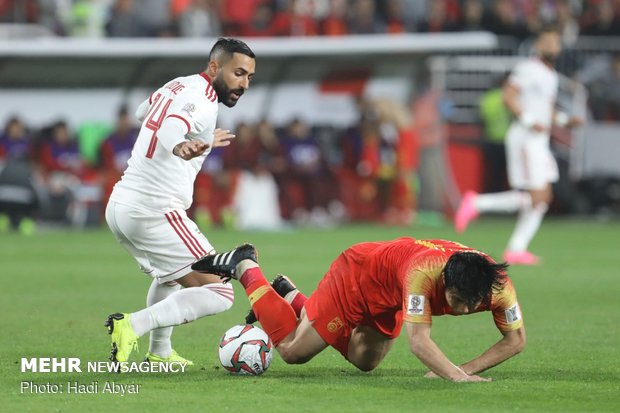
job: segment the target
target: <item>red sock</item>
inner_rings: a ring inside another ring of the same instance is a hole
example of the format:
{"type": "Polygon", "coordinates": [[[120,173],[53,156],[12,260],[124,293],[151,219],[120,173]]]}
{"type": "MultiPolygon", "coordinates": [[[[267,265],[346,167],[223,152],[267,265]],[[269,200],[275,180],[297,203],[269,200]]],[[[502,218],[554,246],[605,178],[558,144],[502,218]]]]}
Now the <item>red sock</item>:
{"type": "Polygon", "coordinates": [[[297,325],[297,317],[294,310],[288,302],[278,295],[264,276],[259,268],[255,267],[246,271],[241,278],[241,282],[248,297],[253,310],[257,318],[276,348],[279,343],[295,329],[297,325]]]}
{"type": "Polygon", "coordinates": [[[295,296],[290,304],[293,309],[294,310],[297,317],[298,318],[299,318],[304,305],[307,300],[307,297],[300,292],[298,290],[298,292],[295,296]]]}

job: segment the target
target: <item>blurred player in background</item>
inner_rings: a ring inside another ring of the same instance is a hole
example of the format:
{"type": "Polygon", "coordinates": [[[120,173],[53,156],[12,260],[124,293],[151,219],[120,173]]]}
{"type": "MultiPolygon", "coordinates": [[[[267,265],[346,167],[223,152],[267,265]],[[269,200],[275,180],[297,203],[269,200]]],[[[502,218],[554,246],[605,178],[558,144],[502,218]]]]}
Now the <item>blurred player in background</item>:
{"type": "Polygon", "coordinates": [[[259,321],[273,342],[284,361],[290,364],[306,363],[328,346],[335,348],[352,364],[363,371],[374,370],[383,359],[400,333],[404,320],[411,350],[430,370],[425,377],[440,377],[454,381],[490,381],[476,375],[518,354],[525,346],[525,330],[515,290],[505,271],[506,265],[496,263],[483,253],[450,241],[401,238],[393,241],[360,243],[345,250],[333,263],[313,294],[308,299],[284,276],[277,277],[270,286],[258,266],[254,248],[248,243],[228,253],[205,257],[192,266],[195,270],[216,273],[223,277],[238,279],[248,296],[254,314],[248,315],[247,322],[259,321]],[[503,337],[480,356],[459,366],[453,365],[431,338],[432,317],[446,314],[461,315],[491,310],[496,325],[503,337]]]}
{"type": "Polygon", "coordinates": [[[36,182],[36,171],[31,162],[32,156],[32,149],[29,132],[23,122],[17,117],[11,117],[8,121],[4,130],[0,135],[0,233],[8,232],[11,228],[18,229],[23,235],[33,235],[36,226],[33,216],[40,202],[36,182]]]}
{"type": "Polygon", "coordinates": [[[554,28],[547,28],[539,34],[535,43],[535,56],[518,64],[509,78],[504,90],[504,102],[515,118],[508,132],[506,146],[509,184],[513,190],[489,194],[477,194],[472,191],[466,192],[455,216],[455,227],[457,232],[463,232],[471,221],[483,212],[519,212],[517,223],[503,257],[508,264],[536,265],[541,259],[528,251],[528,246],[538,230],[552,199],[552,183],[558,180],[558,168],[550,149],[550,131],[553,121],[559,126],[571,128],[582,124],[580,119],[555,110],[555,104],[558,87],[558,75],[553,66],[561,51],[561,41],[559,33],[554,28]]]}
{"type": "Polygon", "coordinates": [[[127,167],[127,163],[131,155],[132,150],[140,130],[134,126],[132,116],[129,112],[126,106],[122,106],[118,112],[117,121],[115,129],[103,142],[100,149],[100,164],[103,170],[104,202],[107,205],[108,200],[114,186],[118,181],[127,167]]]}
{"type": "Polygon", "coordinates": [[[210,150],[216,147],[227,146],[234,136],[225,131],[215,129],[219,102],[232,108],[248,88],[255,71],[255,55],[245,43],[234,39],[219,39],[210,51],[208,65],[204,72],[171,80],[152,94],[137,110],[136,115],[143,123],[124,174],[115,186],[106,209],[106,220],[117,240],[137,261],[143,272],[153,278],[147,297],[147,308],[131,314],[116,313],[109,316],[106,325],[112,337],[111,361],[125,362],[137,343],[137,338],[150,331],[150,345],[146,360],[153,362],[187,361],[172,350],[170,337],[174,326],[227,310],[231,307],[234,295],[231,286],[223,284],[218,276],[191,271],[191,264],[208,254],[214,253],[214,249],[185,211],[191,206],[195,178],[210,150]]]}

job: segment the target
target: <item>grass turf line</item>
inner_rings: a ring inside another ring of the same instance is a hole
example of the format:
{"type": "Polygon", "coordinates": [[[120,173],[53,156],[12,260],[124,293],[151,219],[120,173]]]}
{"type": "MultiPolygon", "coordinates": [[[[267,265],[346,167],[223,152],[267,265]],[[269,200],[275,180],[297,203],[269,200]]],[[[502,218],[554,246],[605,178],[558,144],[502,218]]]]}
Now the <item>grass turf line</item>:
{"type": "MultiPolygon", "coordinates": [[[[406,339],[402,334],[382,364],[372,373],[361,373],[330,348],[304,366],[286,366],[276,355],[269,371],[260,378],[230,377],[217,362],[217,341],[228,327],[241,322],[249,306],[241,288],[235,284],[236,301],[231,311],[176,328],[173,338],[175,350],[197,363],[184,374],[39,374],[19,372],[20,357],[79,357],[84,361],[106,360],[110,340],[102,324],[109,312],[134,311],[143,307],[150,280],[140,274],[135,263],[106,230],[81,232],[49,232],[30,237],[0,235],[0,269],[3,281],[0,308],[3,314],[0,364],[1,410],[15,412],[107,412],[111,410],[160,412],[183,411],[237,411],[256,408],[268,411],[353,411],[360,412],[425,411],[444,412],[517,411],[572,412],[619,411],[620,391],[618,300],[620,283],[617,275],[619,222],[546,220],[531,249],[545,258],[543,267],[515,267],[510,270],[524,315],[529,342],[523,354],[482,375],[494,378],[492,383],[460,384],[424,379],[425,367],[408,351],[406,339]],[[20,381],[62,383],[77,381],[84,385],[98,380],[100,389],[106,381],[141,384],[139,395],[20,394],[20,381]]],[[[268,277],[280,271],[291,276],[303,292],[310,293],[331,262],[342,249],[356,242],[404,237],[455,239],[499,258],[514,221],[486,219],[475,224],[467,234],[457,236],[448,228],[394,228],[375,226],[355,226],[326,231],[310,230],[276,233],[246,233],[214,230],[206,234],[220,252],[248,240],[259,248],[261,264],[268,277]]],[[[476,356],[499,338],[489,312],[463,317],[434,318],[433,338],[453,361],[459,363],[476,356]]],[[[148,337],[140,339],[140,353],[133,356],[138,361],[148,349],[148,337]]]]}

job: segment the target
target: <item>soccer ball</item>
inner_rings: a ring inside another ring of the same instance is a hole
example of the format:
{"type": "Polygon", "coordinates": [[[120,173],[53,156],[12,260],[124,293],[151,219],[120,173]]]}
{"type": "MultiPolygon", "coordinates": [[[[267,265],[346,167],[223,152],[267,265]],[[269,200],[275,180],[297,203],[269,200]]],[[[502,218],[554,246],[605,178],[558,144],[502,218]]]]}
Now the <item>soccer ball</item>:
{"type": "Polygon", "coordinates": [[[263,373],[268,369],[273,355],[272,348],[272,342],[265,332],[259,328],[252,325],[236,325],[225,332],[220,341],[219,348],[219,357],[221,365],[227,370],[233,374],[244,375],[259,375],[263,373]]]}

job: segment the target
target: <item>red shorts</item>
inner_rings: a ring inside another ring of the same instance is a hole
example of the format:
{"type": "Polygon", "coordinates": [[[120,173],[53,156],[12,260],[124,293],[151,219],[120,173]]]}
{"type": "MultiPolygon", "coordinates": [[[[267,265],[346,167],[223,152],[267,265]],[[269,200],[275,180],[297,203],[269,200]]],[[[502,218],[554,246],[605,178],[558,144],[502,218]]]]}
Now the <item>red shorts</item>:
{"type": "Polygon", "coordinates": [[[384,310],[379,313],[373,310],[375,299],[368,299],[369,293],[359,282],[359,275],[367,269],[356,260],[343,254],[336,259],[318,286],[315,292],[309,297],[304,306],[309,320],[313,322],[313,326],[324,341],[337,350],[347,359],[348,347],[353,330],[359,325],[369,326],[388,338],[396,338],[400,333],[402,325],[402,313],[400,304],[392,310],[384,310]],[[364,295],[360,294],[362,289],[366,290],[364,295]]]}
{"type": "Polygon", "coordinates": [[[319,294],[318,290],[309,297],[304,306],[308,319],[314,323],[312,325],[324,341],[342,354],[346,359],[348,352],[348,346],[353,329],[349,324],[345,324],[345,316],[334,306],[330,297],[326,294],[319,294]]]}

